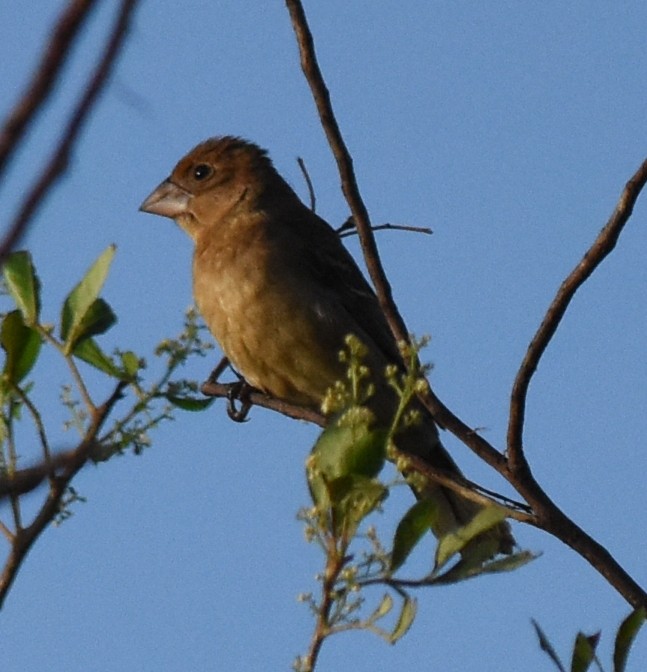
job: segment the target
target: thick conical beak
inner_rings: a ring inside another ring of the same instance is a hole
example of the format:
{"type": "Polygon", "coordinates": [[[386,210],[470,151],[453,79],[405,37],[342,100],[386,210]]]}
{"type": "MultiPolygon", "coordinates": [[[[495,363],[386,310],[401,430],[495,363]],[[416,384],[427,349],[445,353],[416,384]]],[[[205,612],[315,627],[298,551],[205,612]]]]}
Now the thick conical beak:
{"type": "Polygon", "coordinates": [[[186,212],[191,197],[190,193],[182,189],[167,179],[160,184],[145,200],[141,205],[139,209],[141,211],[166,217],[173,219],[186,212]]]}

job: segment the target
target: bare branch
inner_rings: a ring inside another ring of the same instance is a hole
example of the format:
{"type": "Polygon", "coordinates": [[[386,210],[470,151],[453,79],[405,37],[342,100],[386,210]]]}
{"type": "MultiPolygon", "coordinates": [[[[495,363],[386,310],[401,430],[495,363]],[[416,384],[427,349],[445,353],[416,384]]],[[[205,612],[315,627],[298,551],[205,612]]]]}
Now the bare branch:
{"type": "Polygon", "coordinates": [[[485,506],[496,504],[506,507],[508,517],[527,524],[538,525],[537,521],[530,507],[523,503],[511,499],[487,489],[465,478],[460,478],[453,474],[449,474],[440,469],[435,468],[426,461],[416,456],[408,454],[402,454],[408,466],[428,479],[460,494],[465,498],[485,506]]]}
{"type": "Polygon", "coordinates": [[[43,109],[43,105],[53,90],[61,74],[74,42],[90,12],[96,4],[96,0],[71,0],[60,16],[30,84],[20,100],[14,107],[0,132],[0,174],[1,176],[14,151],[38,112],[43,109]]]}
{"type": "MultiPolygon", "coordinates": [[[[288,403],[272,397],[252,388],[246,394],[246,400],[250,402],[254,405],[278,412],[290,418],[302,420],[316,424],[322,427],[325,426],[325,419],[323,415],[317,411],[288,403]]],[[[201,386],[201,392],[207,396],[230,399],[233,390],[238,386],[238,383],[222,383],[216,382],[210,379],[201,386]]]]}
{"type": "Polygon", "coordinates": [[[59,142],[48,164],[24,200],[16,218],[7,232],[0,246],[0,264],[18,242],[50,189],[58,178],[66,171],[70,154],[83,126],[100,93],[106,84],[125,39],[133,12],[139,0],[122,0],[121,7],[103,54],[59,142]]]}
{"type": "Polygon", "coordinates": [[[340,173],[342,190],[350,208],[357,228],[368,271],[375,288],[380,304],[396,340],[408,342],[408,329],[394,302],[391,288],[380,260],[367,209],[360,194],[353,168],[352,158],[345,144],[333,111],[330,96],[316,58],[313,39],[300,0],[286,0],[300,53],[302,69],[310,87],[325,132],[340,173]]]}
{"type": "MultiPolygon", "coordinates": [[[[385,230],[403,231],[408,232],[419,233],[432,236],[433,232],[429,227],[420,227],[408,225],[401,225],[386,223],[379,225],[373,225],[371,228],[373,232],[385,230]]],[[[356,228],[352,217],[350,217],[340,226],[336,230],[341,239],[352,235],[358,235],[358,231],[356,228]]]]}
{"type": "Polygon", "coordinates": [[[529,347],[515,379],[511,396],[510,412],[507,441],[507,447],[510,467],[513,472],[519,470],[526,471],[528,467],[523,451],[523,431],[527,393],[531,379],[543,354],[554,335],[575,293],[591,275],[607,255],[614,249],[620,235],[632,212],[637,199],[647,180],[647,159],[627,183],[611,217],[583,258],[564,281],[560,287],[529,347]]]}
{"type": "Polygon", "coordinates": [[[304,161],[301,157],[297,157],[297,162],[306,182],[307,187],[309,195],[310,205],[310,209],[313,213],[316,212],[316,196],[312,182],[306,166],[304,161]]]}

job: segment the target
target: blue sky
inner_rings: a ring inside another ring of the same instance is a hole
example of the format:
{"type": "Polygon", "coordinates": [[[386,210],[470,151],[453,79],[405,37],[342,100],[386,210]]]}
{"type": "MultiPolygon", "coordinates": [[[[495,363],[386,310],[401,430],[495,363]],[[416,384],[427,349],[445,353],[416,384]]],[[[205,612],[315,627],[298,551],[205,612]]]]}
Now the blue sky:
{"type": "MultiPolygon", "coordinates": [[[[647,155],[647,99],[645,92],[647,7],[643,2],[498,3],[394,2],[305,2],[319,57],[372,220],[432,227],[433,237],[385,231],[377,239],[398,302],[412,332],[433,336],[424,357],[433,363],[432,384],[445,403],[499,447],[504,443],[509,389],[523,354],[556,289],[607,220],[624,184],[647,155]]],[[[256,408],[246,425],[230,423],[220,402],[204,414],[183,414],[154,436],[154,446],[139,457],[127,456],[82,472],[74,485],[88,499],[63,526],[46,530],[22,568],[0,620],[0,646],[4,670],[279,670],[307,648],[312,620],[296,594],[314,589],[320,558],[305,542],[295,514],[308,500],[302,465],[317,430],[256,408]]],[[[190,304],[190,241],[171,222],[137,213],[142,200],[190,147],[213,134],[240,134],[269,149],[277,167],[305,199],[307,193],[295,159],[303,156],[317,191],[318,212],[336,226],[349,214],[301,69],[286,10],[282,2],[187,2],[143,2],[116,74],[93,115],[66,175],[39,215],[25,243],[32,252],[44,285],[45,313],[56,319],[61,299],[101,250],[114,241],[119,250],[104,294],[120,318],[103,343],[148,354],[159,340],[180,331],[183,312],[190,304]]],[[[577,295],[531,386],[526,429],[526,452],[540,482],[569,515],[607,547],[640,584],[647,583],[645,456],[647,379],[646,205],[640,201],[617,249],[577,295]]],[[[613,630],[628,611],[627,605],[583,559],[543,533],[517,525],[514,532],[524,547],[543,553],[535,563],[513,574],[420,592],[420,614],[410,633],[393,648],[368,634],[345,634],[326,643],[318,669],[367,671],[411,668],[496,671],[553,669],[536,643],[529,619],[539,621],[564,657],[577,630],[603,630],[602,661],[608,663],[613,630]]],[[[67,69],[66,78],[15,160],[0,195],[5,223],[47,155],[111,17],[112,3],[102,3],[67,69]]],[[[7,4],[0,27],[0,111],[6,115],[32,72],[43,40],[64,2],[7,4]]],[[[60,429],[58,391],[63,369],[46,361],[37,386],[54,437],[63,448],[74,440],[60,429]]],[[[444,441],[471,478],[508,494],[512,491],[447,434],[444,441]]],[[[187,366],[187,374],[203,380],[212,362],[200,359],[187,366]]],[[[636,642],[632,670],[647,656],[647,636],[636,642]]],[[[396,520],[396,512],[383,516],[385,530],[396,520]]],[[[359,258],[357,240],[348,245],[359,258]]]]}

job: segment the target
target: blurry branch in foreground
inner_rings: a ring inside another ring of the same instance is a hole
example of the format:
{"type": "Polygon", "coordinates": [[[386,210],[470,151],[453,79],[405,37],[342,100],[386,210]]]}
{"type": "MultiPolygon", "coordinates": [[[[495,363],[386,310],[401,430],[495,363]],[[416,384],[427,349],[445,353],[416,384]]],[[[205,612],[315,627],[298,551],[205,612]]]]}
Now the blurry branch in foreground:
{"type": "MultiPolygon", "coordinates": [[[[66,171],[73,148],[81,133],[83,126],[108,80],[125,40],[133,13],[139,0],[123,0],[103,52],[97,60],[97,64],[75,106],[55,148],[41,173],[27,192],[13,221],[4,233],[0,242],[0,265],[18,243],[53,185],[66,171]]],[[[96,5],[96,0],[72,0],[61,14],[30,84],[23,96],[11,111],[0,132],[0,177],[31,124],[44,107],[60,78],[68,57],[92,8],[96,5]]]]}

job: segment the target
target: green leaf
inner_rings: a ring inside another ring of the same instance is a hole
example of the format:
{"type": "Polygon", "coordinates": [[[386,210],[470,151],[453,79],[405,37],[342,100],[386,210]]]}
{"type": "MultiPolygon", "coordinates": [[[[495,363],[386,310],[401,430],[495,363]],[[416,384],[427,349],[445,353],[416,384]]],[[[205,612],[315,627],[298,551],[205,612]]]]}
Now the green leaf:
{"type": "Polygon", "coordinates": [[[565,668],[556,653],[552,645],[545,634],[536,621],[532,619],[532,623],[536,631],[541,649],[547,653],[547,654],[555,664],[560,672],[566,672],[565,668]]]}
{"type": "Polygon", "coordinates": [[[31,326],[37,322],[40,309],[40,283],[33,267],[31,256],[28,251],[17,251],[8,256],[3,266],[3,273],[9,291],[17,306],[21,312],[25,323],[31,326]]]}
{"type": "Polygon", "coordinates": [[[415,618],[417,611],[417,601],[408,595],[406,595],[404,599],[401,611],[397,622],[391,634],[390,641],[394,644],[405,635],[410,628],[415,618]]]}
{"type": "MultiPolygon", "coordinates": [[[[505,510],[500,507],[493,505],[485,507],[479,511],[469,523],[442,537],[439,541],[436,552],[435,571],[437,571],[447,563],[451,557],[463,550],[471,540],[505,520],[505,510]]],[[[493,554],[489,546],[496,546],[496,540],[485,539],[473,549],[475,562],[482,561],[493,554]]]]}
{"type": "Polygon", "coordinates": [[[103,298],[97,298],[91,305],[83,317],[76,329],[73,345],[78,344],[81,340],[104,333],[116,323],[117,319],[109,304],[103,298]]]}
{"type": "Polygon", "coordinates": [[[134,378],[138,373],[143,364],[140,361],[140,360],[134,352],[131,351],[121,352],[120,354],[122,365],[125,372],[130,376],[134,378]]]}
{"type": "Polygon", "coordinates": [[[499,573],[513,571],[525,565],[539,557],[539,554],[533,553],[529,551],[520,551],[520,552],[491,561],[484,565],[479,573],[499,573]]]}
{"type": "Polygon", "coordinates": [[[215,401],[215,397],[207,398],[181,397],[166,393],[165,398],[175,406],[183,410],[196,412],[204,410],[210,406],[215,401]]]}
{"type": "Polygon", "coordinates": [[[643,606],[634,611],[623,621],[618,630],[615,642],[613,659],[614,667],[614,672],[624,672],[630,648],[637,634],[647,618],[647,611],[643,606]]]}
{"type": "Polygon", "coordinates": [[[318,467],[329,480],[350,474],[363,475],[369,477],[375,477],[382,470],[385,460],[387,433],[381,430],[370,430],[367,424],[341,425],[334,425],[324,430],[314,446],[313,454],[316,455],[318,467]]]}
{"type": "Polygon", "coordinates": [[[67,296],[63,306],[61,318],[61,337],[65,342],[66,355],[71,352],[79,339],[83,337],[84,329],[88,328],[88,320],[96,324],[101,322],[101,319],[106,319],[105,311],[100,308],[93,307],[104,284],[116,249],[114,245],[110,245],[97,259],[82,279],[67,296]],[[92,311],[97,311],[103,315],[93,315],[92,311]]]}
{"type": "Polygon", "coordinates": [[[434,501],[430,499],[422,499],[415,503],[406,513],[399,523],[395,533],[389,571],[395,572],[402,566],[422,537],[432,526],[437,515],[437,508],[434,501]]]}
{"type": "Polygon", "coordinates": [[[586,672],[595,658],[595,649],[599,641],[600,633],[591,636],[587,636],[580,632],[576,637],[571,664],[571,672],[586,672]]]}
{"type": "Polygon", "coordinates": [[[366,622],[373,624],[388,614],[392,610],[393,604],[393,598],[387,593],[386,593],[378,606],[375,610],[369,617],[366,622]]]}
{"type": "Polygon", "coordinates": [[[22,313],[19,309],[6,314],[0,328],[0,342],[6,353],[6,357],[3,369],[3,376],[12,384],[16,385],[27,376],[37,360],[41,346],[41,339],[39,333],[24,324],[22,313]]]}
{"type": "Polygon", "coordinates": [[[340,419],[321,433],[308,460],[307,475],[313,502],[322,509],[328,509],[332,503],[339,504],[347,493],[341,491],[347,486],[352,489],[355,483],[352,478],[344,482],[345,477],[363,477],[363,482],[371,482],[383,467],[385,459],[387,432],[369,429],[373,418],[369,410],[359,407],[352,407],[340,419]]]}
{"type": "Polygon", "coordinates": [[[115,378],[122,380],[128,380],[132,377],[128,373],[118,368],[112,359],[103,352],[94,339],[90,338],[83,340],[74,348],[73,355],[89,364],[95,368],[115,378]]]}
{"type": "Polygon", "coordinates": [[[432,573],[433,583],[439,585],[448,585],[481,575],[512,571],[539,557],[528,551],[522,551],[513,555],[489,561],[482,559],[486,557],[492,557],[498,548],[496,539],[485,541],[480,549],[484,553],[472,554],[464,554],[460,561],[445,572],[439,575],[432,573]],[[491,540],[492,545],[488,545],[491,540]]]}

